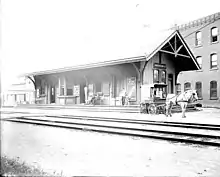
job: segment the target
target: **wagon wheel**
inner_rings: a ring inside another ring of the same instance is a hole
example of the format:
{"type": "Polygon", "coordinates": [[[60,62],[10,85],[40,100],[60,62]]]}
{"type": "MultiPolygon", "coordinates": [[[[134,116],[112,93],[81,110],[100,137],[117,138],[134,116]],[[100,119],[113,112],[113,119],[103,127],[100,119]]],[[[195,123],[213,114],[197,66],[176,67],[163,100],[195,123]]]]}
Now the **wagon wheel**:
{"type": "Polygon", "coordinates": [[[156,108],[155,104],[150,104],[148,107],[148,113],[151,114],[156,114],[157,110],[157,106],[156,108]]]}

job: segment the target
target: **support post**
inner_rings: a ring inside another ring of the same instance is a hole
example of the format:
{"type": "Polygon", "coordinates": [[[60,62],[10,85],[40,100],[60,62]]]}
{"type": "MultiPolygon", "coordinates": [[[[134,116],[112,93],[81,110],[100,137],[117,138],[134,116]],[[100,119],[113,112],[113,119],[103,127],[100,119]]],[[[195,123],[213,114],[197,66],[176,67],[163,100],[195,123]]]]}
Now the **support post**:
{"type": "Polygon", "coordinates": [[[140,79],[141,75],[140,77],[141,73],[141,72],[138,68],[133,62],[132,64],[134,67],[137,73],[138,77],[138,82],[142,82],[140,81],[141,77],[140,79]]]}
{"type": "Polygon", "coordinates": [[[177,45],[176,34],[175,37],[173,38],[175,38],[174,51],[176,51],[177,45]]]}
{"type": "Polygon", "coordinates": [[[36,93],[37,92],[36,78],[34,78],[34,76],[31,77],[31,76],[27,76],[28,79],[30,79],[34,86],[35,91],[34,91],[34,102],[36,104],[36,95],[37,93],[36,93]],[[32,78],[33,77],[33,78],[32,78]]]}
{"type": "Polygon", "coordinates": [[[86,85],[88,85],[88,80],[87,76],[84,75],[84,80],[85,78],[86,85]]]}
{"type": "Polygon", "coordinates": [[[59,76],[58,83],[59,93],[58,93],[60,97],[61,84],[61,81],[59,76]]]}
{"type": "Polygon", "coordinates": [[[27,76],[27,78],[31,80],[34,85],[35,91],[36,89],[36,80],[35,82],[33,78],[30,77],[32,76],[27,76]]]}

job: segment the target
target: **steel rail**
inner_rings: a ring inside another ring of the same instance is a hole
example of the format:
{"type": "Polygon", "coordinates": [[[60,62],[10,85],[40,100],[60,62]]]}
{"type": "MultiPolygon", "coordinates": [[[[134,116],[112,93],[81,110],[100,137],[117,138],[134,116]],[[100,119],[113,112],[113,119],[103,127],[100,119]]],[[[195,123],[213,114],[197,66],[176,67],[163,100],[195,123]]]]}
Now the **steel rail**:
{"type": "MultiPolygon", "coordinates": [[[[41,117],[43,116],[57,118],[76,119],[78,120],[79,119],[98,121],[115,122],[129,123],[138,124],[152,125],[167,126],[183,127],[188,128],[199,129],[216,130],[220,130],[220,125],[216,124],[207,124],[201,123],[183,122],[164,121],[156,120],[150,120],[132,119],[116,118],[106,117],[92,116],[88,116],[62,115],[46,115],[42,113],[38,115],[29,115],[31,116],[25,115],[26,118],[27,117],[41,117]]],[[[10,117],[13,118],[17,118],[18,116],[13,116],[15,117],[10,117]]],[[[25,112],[24,113],[25,114],[29,114],[31,113],[25,112]]],[[[24,112],[15,112],[18,113],[22,113],[24,112]]],[[[19,115],[19,117],[24,117],[25,116],[21,116],[19,115]]],[[[8,114],[9,112],[5,113],[8,114]]],[[[12,114],[14,113],[13,111],[12,114]]],[[[37,113],[32,113],[35,114],[37,113]]]]}
{"type": "MultiPolygon", "coordinates": [[[[73,119],[81,120],[79,119],[98,121],[114,122],[131,123],[138,124],[151,125],[168,126],[172,126],[184,128],[202,129],[215,130],[220,130],[220,125],[212,124],[190,123],[189,121],[188,123],[184,122],[180,122],[162,121],[145,120],[135,119],[131,119],[113,118],[100,117],[84,116],[69,116],[63,115],[65,116],[46,115],[46,117],[60,118],[73,119]]],[[[30,116],[26,116],[24,117],[28,117],[30,116]]]]}
{"type": "Polygon", "coordinates": [[[8,119],[4,121],[7,121],[32,124],[50,126],[65,128],[78,129],[83,130],[100,132],[107,133],[111,133],[116,134],[133,136],[146,137],[150,138],[168,140],[172,141],[189,143],[213,146],[220,146],[220,138],[219,136],[209,135],[204,135],[191,133],[175,132],[171,132],[159,130],[150,130],[138,128],[131,128],[115,126],[99,125],[81,123],[66,122],[58,121],[44,120],[36,119],[24,118],[21,118],[17,119],[8,119]]]}

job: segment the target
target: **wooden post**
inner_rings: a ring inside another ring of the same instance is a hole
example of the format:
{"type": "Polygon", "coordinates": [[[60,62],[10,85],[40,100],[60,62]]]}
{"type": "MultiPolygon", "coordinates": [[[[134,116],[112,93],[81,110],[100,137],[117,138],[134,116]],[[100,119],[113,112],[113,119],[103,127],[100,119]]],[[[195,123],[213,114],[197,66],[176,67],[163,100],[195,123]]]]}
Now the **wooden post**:
{"type": "Polygon", "coordinates": [[[59,76],[58,82],[58,86],[59,90],[58,88],[59,92],[60,93],[58,93],[60,97],[61,84],[61,80],[59,76]]]}
{"type": "Polygon", "coordinates": [[[66,98],[67,92],[67,88],[66,85],[67,87],[66,81],[66,77],[64,75],[64,103],[66,106],[66,98]]]}

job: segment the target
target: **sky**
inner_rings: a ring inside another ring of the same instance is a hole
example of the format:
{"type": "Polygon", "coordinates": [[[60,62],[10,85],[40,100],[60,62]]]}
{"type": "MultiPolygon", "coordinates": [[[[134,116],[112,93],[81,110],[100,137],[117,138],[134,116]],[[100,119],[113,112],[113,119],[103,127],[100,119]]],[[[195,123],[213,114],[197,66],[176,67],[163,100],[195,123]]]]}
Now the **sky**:
{"type": "Polygon", "coordinates": [[[1,13],[1,83],[3,91],[7,89],[9,85],[15,82],[17,76],[26,73],[70,66],[104,60],[114,57],[118,57],[127,52],[127,56],[143,39],[143,35],[150,29],[167,30],[177,24],[179,25],[220,11],[220,0],[214,0],[205,1],[197,0],[165,0],[104,0],[24,0],[2,0],[1,13]]]}

